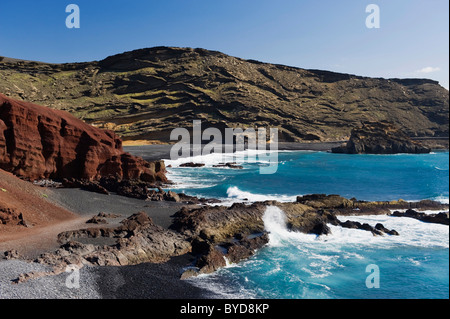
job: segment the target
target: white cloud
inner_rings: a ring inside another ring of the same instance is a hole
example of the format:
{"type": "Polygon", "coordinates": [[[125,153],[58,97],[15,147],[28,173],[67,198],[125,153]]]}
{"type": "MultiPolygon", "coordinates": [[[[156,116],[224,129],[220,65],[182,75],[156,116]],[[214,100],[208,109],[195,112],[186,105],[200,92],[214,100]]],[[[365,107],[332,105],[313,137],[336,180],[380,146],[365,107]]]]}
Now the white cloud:
{"type": "Polygon", "coordinates": [[[438,67],[432,67],[428,66],[430,67],[425,67],[415,72],[419,73],[423,73],[428,74],[426,73],[431,73],[435,72],[440,71],[440,68],[438,67]]]}

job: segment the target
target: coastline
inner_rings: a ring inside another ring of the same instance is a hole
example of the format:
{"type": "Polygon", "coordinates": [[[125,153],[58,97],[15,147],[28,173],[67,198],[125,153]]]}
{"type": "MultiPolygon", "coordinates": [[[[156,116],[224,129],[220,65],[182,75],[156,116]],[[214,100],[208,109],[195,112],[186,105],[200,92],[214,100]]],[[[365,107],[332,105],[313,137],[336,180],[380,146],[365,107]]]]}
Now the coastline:
{"type": "MultiPolygon", "coordinates": [[[[60,245],[57,241],[57,234],[65,230],[98,227],[117,227],[123,219],[141,211],[145,212],[157,224],[167,229],[172,222],[172,215],[184,205],[173,202],[152,202],[120,196],[115,194],[105,195],[77,189],[61,189],[46,189],[49,198],[54,204],[71,211],[78,216],[75,223],[67,225],[61,223],[53,225],[54,231],[50,232],[45,227],[38,230],[38,234],[31,237],[17,240],[0,242],[0,256],[9,249],[15,249],[19,252],[20,258],[10,260],[0,259],[0,299],[72,299],[187,299],[218,298],[211,291],[193,286],[187,281],[180,280],[180,270],[191,262],[189,254],[175,257],[164,263],[147,263],[125,266],[86,266],[80,269],[80,289],[69,289],[64,285],[69,273],[62,273],[55,275],[48,275],[17,284],[12,283],[20,274],[46,271],[50,272],[52,268],[32,261],[43,253],[55,251],[60,245]],[[86,220],[99,213],[104,212],[121,216],[109,220],[107,225],[86,224],[86,220]]],[[[107,239],[89,238],[83,238],[78,240],[84,244],[109,244],[107,239]]]]}
{"type": "MultiPolygon", "coordinates": [[[[136,156],[142,157],[148,161],[164,160],[170,158],[170,151],[173,145],[174,144],[137,144],[129,143],[124,145],[124,150],[136,156]]],[[[319,142],[299,143],[301,142],[278,142],[278,151],[315,151],[328,152],[332,150],[332,148],[338,147],[347,142],[347,140],[340,140],[342,141],[319,142]]],[[[449,151],[449,138],[413,138],[429,146],[434,150],[443,151],[449,151]]]]}
{"type": "MultiPolygon", "coordinates": [[[[170,151],[173,145],[174,144],[151,144],[149,145],[128,145],[124,146],[124,150],[136,156],[139,156],[143,158],[148,161],[163,160],[170,158],[170,151]]],[[[322,151],[324,152],[329,151],[333,148],[338,146],[347,141],[337,141],[333,142],[313,142],[309,143],[287,142],[278,142],[278,151],[322,151]]]]}
{"type": "Polygon", "coordinates": [[[56,275],[42,277],[14,285],[11,278],[16,279],[21,273],[27,273],[45,271],[51,271],[50,267],[21,260],[0,260],[0,300],[9,299],[216,299],[220,297],[209,290],[200,288],[188,282],[179,279],[179,271],[185,264],[188,257],[180,256],[161,264],[146,263],[130,266],[122,266],[118,267],[110,266],[94,267],[86,266],[79,270],[79,288],[67,288],[66,283],[69,273],[63,273],[56,275]]]}
{"type": "MultiPolygon", "coordinates": [[[[85,287],[78,291],[70,291],[63,285],[67,274],[63,273],[55,276],[44,277],[22,283],[18,289],[7,289],[1,294],[0,298],[66,298],[102,298],[113,299],[117,298],[150,299],[212,299],[221,297],[206,289],[200,288],[187,281],[180,280],[181,269],[192,263],[193,255],[182,255],[171,259],[164,263],[147,263],[125,266],[112,266],[84,267],[79,274],[87,280],[82,282],[85,287]],[[39,295],[39,290],[43,291],[43,295],[39,295]]],[[[81,218],[86,220],[100,212],[119,214],[120,218],[109,220],[107,227],[113,227],[119,225],[122,220],[139,211],[144,211],[160,226],[167,228],[173,223],[173,214],[179,210],[184,204],[172,202],[149,202],[116,195],[114,194],[104,195],[76,189],[46,189],[49,199],[55,204],[76,214],[81,218]]],[[[41,271],[45,266],[38,264],[32,264],[21,261],[0,261],[0,283],[11,283],[12,276],[25,272],[34,271],[41,271]]],[[[330,144],[310,145],[306,150],[304,144],[293,144],[283,145],[285,150],[305,150],[326,151],[330,144]]],[[[82,244],[99,244],[102,240],[83,238],[82,244]]],[[[168,149],[159,149],[164,152],[168,149]]],[[[151,151],[152,146],[146,151],[151,151]]]]}

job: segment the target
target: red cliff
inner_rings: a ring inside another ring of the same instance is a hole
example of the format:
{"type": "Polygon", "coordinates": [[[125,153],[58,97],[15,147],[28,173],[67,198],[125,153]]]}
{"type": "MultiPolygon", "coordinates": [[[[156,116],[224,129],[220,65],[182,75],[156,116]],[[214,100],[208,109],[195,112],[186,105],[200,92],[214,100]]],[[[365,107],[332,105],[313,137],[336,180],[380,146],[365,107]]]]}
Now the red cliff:
{"type": "Polygon", "coordinates": [[[89,125],[65,112],[26,102],[11,99],[0,93],[0,169],[6,170],[20,177],[31,180],[47,178],[54,179],[70,178],[94,180],[104,176],[113,176],[124,179],[139,179],[150,182],[161,181],[166,181],[164,162],[146,162],[141,158],[133,156],[123,151],[121,139],[112,131],[102,130],[89,125]]]}

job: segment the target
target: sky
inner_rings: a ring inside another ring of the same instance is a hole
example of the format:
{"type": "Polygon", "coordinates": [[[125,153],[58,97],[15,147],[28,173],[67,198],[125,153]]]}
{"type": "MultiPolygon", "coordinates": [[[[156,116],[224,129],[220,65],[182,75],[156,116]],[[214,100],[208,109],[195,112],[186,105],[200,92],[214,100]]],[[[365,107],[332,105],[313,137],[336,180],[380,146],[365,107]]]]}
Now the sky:
{"type": "Polygon", "coordinates": [[[100,60],[112,55],[136,49],[157,46],[168,46],[202,48],[219,51],[237,57],[310,69],[318,69],[373,77],[394,78],[427,78],[439,81],[444,87],[449,88],[449,0],[236,0],[88,0],[0,0],[0,56],[56,63],[100,60]],[[80,10],[80,28],[67,28],[66,19],[71,13],[65,12],[68,4],[77,4],[80,10]],[[366,6],[376,4],[379,9],[379,28],[368,28],[365,21],[372,12],[366,12],[366,6]]]}

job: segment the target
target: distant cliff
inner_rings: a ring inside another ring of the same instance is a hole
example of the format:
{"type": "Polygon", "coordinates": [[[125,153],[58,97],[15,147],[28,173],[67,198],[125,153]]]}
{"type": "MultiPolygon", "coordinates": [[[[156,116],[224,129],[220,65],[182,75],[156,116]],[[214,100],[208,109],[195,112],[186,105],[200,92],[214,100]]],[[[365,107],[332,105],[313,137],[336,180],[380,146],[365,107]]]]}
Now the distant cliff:
{"type": "Polygon", "coordinates": [[[431,149],[423,145],[419,142],[413,140],[395,126],[388,122],[380,121],[382,122],[368,122],[361,126],[353,129],[349,141],[343,146],[331,149],[333,153],[364,154],[387,154],[410,153],[417,154],[430,153],[431,149]]]}
{"type": "Polygon", "coordinates": [[[5,58],[0,63],[0,92],[12,97],[67,111],[85,121],[102,128],[112,129],[125,140],[140,139],[168,141],[170,132],[175,127],[192,127],[192,119],[202,119],[204,127],[212,126],[222,129],[226,127],[278,127],[280,141],[328,141],[348,139],[352,129],[367,121],[390,121],[410,136],[430,137],[437,136],[449,137],[449,92],[435,81],[424,79],[392,79],[372,78],[315,70],[309,70],[236,58],[217,52],[200,49],[157,47],[129,52],[109,57],[101,61],[81,63],[51,64],[17,60],[5,58]]]}
{"type": "Polygon", "coordinates": [[[125,179],[139,179],[150,182],[166,181],[164,162],[149,163],[140,158],[124,152],[122,148],[122,141],[114,132],[99,129],[85,123],[66,112],[52,109],[34,104],[21,101],[14,100],[0,94],[0,169],[10,172],[20,177],[31,180],[47,178],[58,179],[69,178],[93,180],[105,176],[112,176],[125,179]]]}

